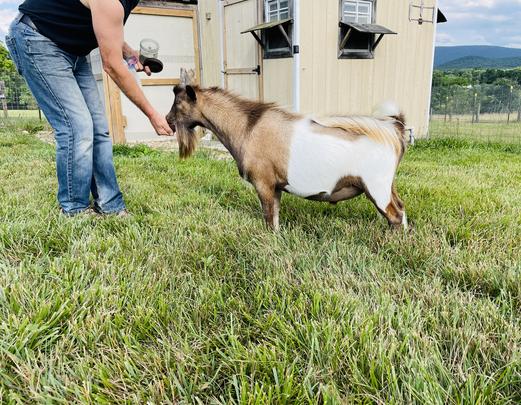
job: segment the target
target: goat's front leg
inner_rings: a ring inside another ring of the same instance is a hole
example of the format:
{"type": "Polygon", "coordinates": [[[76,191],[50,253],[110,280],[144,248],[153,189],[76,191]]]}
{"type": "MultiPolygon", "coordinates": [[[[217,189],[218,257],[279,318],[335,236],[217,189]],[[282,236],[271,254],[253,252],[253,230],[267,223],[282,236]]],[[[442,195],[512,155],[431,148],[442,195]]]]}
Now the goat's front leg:
{"type": "Polygon", "coordinates": [[[277,231],[279,230],[279,217],[282,191],[278,189],[276,191],[275,189],[274,202],[274,220],[273,218],[274,226],[274,230],[277,231]]]}
{"type": "Polygon", "coordinates": [[[279,227],[279,221],[280,193],[274,188],[276,187],[263,183],[255,183],[254,185],[258,195],[263,210],[264,216],[265,221],[267,226],[273,230],[277,231],[279,227]]]}

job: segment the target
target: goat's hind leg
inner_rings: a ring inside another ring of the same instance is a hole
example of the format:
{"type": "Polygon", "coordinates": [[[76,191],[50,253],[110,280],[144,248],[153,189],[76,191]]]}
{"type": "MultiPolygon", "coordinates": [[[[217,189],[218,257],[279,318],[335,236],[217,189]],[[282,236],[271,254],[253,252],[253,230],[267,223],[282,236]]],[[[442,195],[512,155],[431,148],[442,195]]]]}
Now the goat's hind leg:
{"type": "Polygon", "coordinates": [[[373,203],[381,214],[386,218],[390,226],[397,227],[402,226],[407,230],[407,219],[403,203],[397,194],[393,183],[387,184],[380,182],[378,183],[366,184],[365,192],[367,196],[373,203]]]}
{"type": "Polygon", "coordinates": [[[391,195],[391,199],[384,213],[390,225],[396,227],[403,226],[404,230],[407,230],[408,225],[406,213],[404,209],[403,203],[397,194],[393,187],[391,195]]]}
{"type": "Polygon", "coordinates": [[[391,198],[391,203],[395,207],[396,207],[397,212],[401,212],[401,224],[405,230],[408,228],[408,222],[403,201],[401,200],[396,191],[395,185],[393,182],[391,198]]]}

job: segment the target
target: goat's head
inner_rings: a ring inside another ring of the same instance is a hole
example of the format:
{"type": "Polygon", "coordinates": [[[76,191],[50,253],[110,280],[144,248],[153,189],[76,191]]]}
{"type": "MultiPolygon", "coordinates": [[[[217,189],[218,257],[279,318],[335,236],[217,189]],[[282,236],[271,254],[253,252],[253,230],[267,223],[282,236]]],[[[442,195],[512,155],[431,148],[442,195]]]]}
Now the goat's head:
{"type": "Polygon", "coordinates": [[[177,85],[174,89],[175,98],[171,109],[166,118],[168,123],[176,135],[179,146],[179,150],[181,158],[189,157],[195,149],[197,143],[198,137],[194,129],[201,124],[203,117],[200,111],[197,94],[199,90],[197,86],[185,85],[177,85]]]}

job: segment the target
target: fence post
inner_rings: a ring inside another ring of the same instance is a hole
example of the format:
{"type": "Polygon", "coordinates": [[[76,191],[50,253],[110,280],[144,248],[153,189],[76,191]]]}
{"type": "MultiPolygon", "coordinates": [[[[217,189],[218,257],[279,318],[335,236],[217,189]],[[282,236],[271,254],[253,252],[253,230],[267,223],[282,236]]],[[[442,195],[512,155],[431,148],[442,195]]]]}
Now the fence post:
{"type": "Polygon", "coordinates": [[[517,122],[521,122],[521,91],[518,90],[517,93],[517,103],[518,107],[517,118],[517,122]]]}
{"type": "Polygon", "coordinates": [[[507,112],[507,124],[511,123],[510,122],[511,106],[513,91],[513,86],[510,86],[510,92],[508,101],[507,112]]]}
{"type": "Polygon", "coordinates": [[[481,99],[480,99],[478,103],[478,94],[476,91],[474,94],[474,105],[472,117],[472,122],[475,123],[479,123],[480,117],[481,99]]]}
{"type": "Polygon", "coordinates": [[[5,98],[2,98],[2,107],[4,114],[4,118],[8,118],[8,112],[7,103],[5,98]]]}
{"type": "Polygon", "coordinates": [[[4,118],[8,118],[8,111],[6,98],[5,93],[5,83],[4,81],[0,81],[0,98],[2,103],[2,107],[4,114],[4,118]]]}
{"type": "Polygon", "coordinates": [[[477,106],[476,117],[476,123],[478,123],[480,122],[481,106],[482,101],[481,96],[480,96],[478,100],[477,106]]]}

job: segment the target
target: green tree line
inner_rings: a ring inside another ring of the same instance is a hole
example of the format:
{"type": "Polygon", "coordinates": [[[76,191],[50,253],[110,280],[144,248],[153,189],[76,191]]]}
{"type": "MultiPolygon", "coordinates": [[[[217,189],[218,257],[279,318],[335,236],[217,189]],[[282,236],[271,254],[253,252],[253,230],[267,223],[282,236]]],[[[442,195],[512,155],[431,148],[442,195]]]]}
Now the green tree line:
{"type": "Polygon", "coordinates": [[[441,114],[451,119],[453,115],[467,114],[472,115],[472,121],[479,122],[481,115],[490,113],[503,114],[508,121],[514,120],[521,121],[521,68],[514,69],[472,69],[449,71],[435,70],[433,77],[431,106],[433,114],[441,114]]]}
{"type": "Polygon", "coordinates": [[[460,85],[458,86],[481,85],[485,84],[492,85],[509,85],[521,87],[521,68],[514,69],[469,69],[449,71],[435,70],[433,76],[433,87],[460,85]]]}

